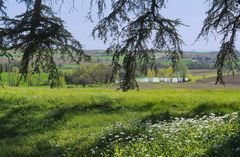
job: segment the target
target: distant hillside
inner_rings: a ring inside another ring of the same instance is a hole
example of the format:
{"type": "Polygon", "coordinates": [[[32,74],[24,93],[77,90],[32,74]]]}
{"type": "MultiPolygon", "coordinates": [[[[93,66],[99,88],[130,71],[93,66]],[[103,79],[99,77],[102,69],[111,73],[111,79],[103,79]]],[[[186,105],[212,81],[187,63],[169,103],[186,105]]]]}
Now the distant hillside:
{"type": "Polygon", "coordinates": [[[92,56],[101,55],[106,54],[106,51],[105,53],[106,50],[84,50],[86,53],[92,56]]]}

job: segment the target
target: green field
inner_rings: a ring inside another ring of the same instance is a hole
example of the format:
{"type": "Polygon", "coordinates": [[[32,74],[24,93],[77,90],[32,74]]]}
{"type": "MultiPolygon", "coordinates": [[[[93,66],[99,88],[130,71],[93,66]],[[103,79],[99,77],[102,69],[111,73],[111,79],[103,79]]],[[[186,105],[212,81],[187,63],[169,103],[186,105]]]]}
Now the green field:
{"type": "MultiPolygon", "coordinates": [[[[29,80],[26,80],[22,79],[19,85],[22,86],[28,86],[30,83],[31,81],[31,86],[47,86],[49,84],[48,81],[48,74],[46,73],[42,73],[40,74],[35,74],[30,76],[32,77],[27,79],[29,80]]],[[[12,73],[14,72],[10,73],[5,72],[1,73],[1,83],[4,85],[8,85],[15,86],[20,78],[21,74],[17,73],[12,73]]]]}
{"type": "MultiPolygon", "coordinates": [[[[186,65],[192,63],[192,60],[190,59],[180,59],[180,63],[186,65]]],[[[166,66],[171,66],[172,62],[171,60],[162,60],[160,63],[166,66]]]]}
{"type": "Polygon", "coordinates": [[[220,156],[235,155],[240,152],[239,125],[239,118],[235,115],[230,115],[220,118],[205,117],[202,119],[197,119],[203,116],[215,112],[216,116],[236,112],[240,110],[240,90],[228,89],[213,89],[209,90],[177,89],[147,90],[123,92],[105,88],[84,88],[62,89],[36,88],[7,88],[0,91],[0,156],[13,157],[66,156],[119,156],[145,156],[196,156],[213,155],[220,156]],[[152,129],[149,137],[149,129],[156,124],[163,125],[171,130],[171,126],[176,126],[186,134],[177,134],[173,137],[181,143],[175,144],[165,137],[168,131],[167,129],[159,131],[152,129]],[[196,117],[193,122],[184,123],[184,121],[170,120],[173,117],[196,117]],[[198,132],[198,126],[205,126],[206,122],[208,127],[202,129],[203,134],[193,134],[198,132]],[[187,146],[187,136],[191,139],[191,144],[187,146]],[[168,147],[168,150],[160,149],[156,148],[168,147]],[[171,149],[175,149],[175,153],[171,153],[171,149]],[[222,123],[217,123],[219,118],[222,123]],[[161,152],[169,153],[164,155],[161,152]]]}

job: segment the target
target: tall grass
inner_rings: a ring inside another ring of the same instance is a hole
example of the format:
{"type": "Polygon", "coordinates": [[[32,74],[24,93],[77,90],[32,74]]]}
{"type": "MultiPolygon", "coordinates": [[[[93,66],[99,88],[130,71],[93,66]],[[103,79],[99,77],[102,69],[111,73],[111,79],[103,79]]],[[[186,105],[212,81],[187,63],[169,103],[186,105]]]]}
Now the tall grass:
{"type": "Polygon", "coordinates": [[[169,156],[181,157],[211,156],[225,157],[226,156],[239,156],[240,152],[240,122],[239,124],[240,117],[236,112],[231,114],[227,114],[223,116],[215,116],[215,113],[208,116],[189,118],[188,119],[182,118],[172,118],[168,121],[160,121],[156,123],[147,122],[135,127],[135,131],[130,132],[125,128],[134,128],[128,126],[125,124],[115,126],[115,130],[120,130],[122,131],[111,135],[111,133],[101,137],[101,144],[97,147],[93,147],[91,150],[93,156],[101,154],[101,156],[107,156],[124,157],[129,156],[146,157],[169,156]],[[100,147],[105,144],[107,146],[100,147]]]}
{"type": "MultiPolygon", "coordinates": [[[[153,123],[173,117],[179,116],[184,117],[191,117],[204,115],[212,113],[219,115],[227,113],[235,112],[240,110],[240,90],[223,89],[201,90],[179,89],[147,90],[126,92],[126,93],[109,89],[98,88],[62,89],[34,88],[9,88],[0,90],[0,156],[57,156],[90,156],[92,147],[98,146],[102,134],[109,131],[109,127],[125,122],[130,123],[153,121],[153,123]]],[[[130,130],[132,126],[129,126],[130,130]]]]}

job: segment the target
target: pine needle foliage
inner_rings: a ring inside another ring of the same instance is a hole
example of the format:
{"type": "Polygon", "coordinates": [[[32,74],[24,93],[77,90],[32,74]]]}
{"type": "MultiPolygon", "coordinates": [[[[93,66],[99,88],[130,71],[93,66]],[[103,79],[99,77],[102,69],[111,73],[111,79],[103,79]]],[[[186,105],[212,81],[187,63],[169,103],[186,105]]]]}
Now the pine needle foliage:
{"type": "MultiPolygon", "coordinates": [[[[138,88],[138,85],[135,78],[135,71],[137,66],[145,66],[148,64],[153,62],[155,58],[155,53],[164,51],[172,58],[174,69],[177,69],[177,65],[182,52],[182,47],[183,42],[180,35],[178,34],[177,27],[183,25],[179,19],[174,20],[166,18],[161,15],[161,10],[166,7],[167,0],[111,0],[111,11],[108,15],[104,16],[104,9],[106,8],[106,4],[105,0],[91,0],[91,4],[97,3],[98,7],[98,13],[100,20],[94,29],[92,33],[95,38],[98,38],[106,42],[110,40],[112,41],[110,46],[107,50],[108,54],[113,54],[113,61],[112,59],[114,76],[123,68],[120,87],[124,91],[129,91],[127,90],[138,88]],[[123,62],[119,59],[123,56],[123,62]]],[[[90,20],[91,16],[89,16],[90,20]]]]}
{"type": "Polygon", "coordinates": [[[55,56],[60,54],[62,59],[69,59],[79,64],[82,60],[86,61],[90,59],[83,51],[80,42],[75,39],[74,38],[71,33],[64,28],[64,21],[57,17],[52,8],[47,6],[43,4],[42,0],[26,0],[27,9],[24,13],[13,18],[10,18],[6,16],[2,16],[0,20],[1,21],[0,34],[1,47],[2,51],[4,51],[6,55],[11,56],[11,52],[17,52],[17,51],[22,53],[21,66],[20,73],[21,71],[22,76],[19,82],[22,78],[26,78],[29,73],[39,72],[39,68],[44,68],[48,70],[49,74],[49,80],[51,88],[59,86],[59,75],[54,57],[55,56]]]}
{"type": "Polygon", "coordinates": [[[0,15],[6,15],[5,9],[6,9],[5,5],[4,4],[5,1],[4,0],[0,0],[0,15]]]}
{"type": "Polygon", "coordinates": [[[229,69],[228,73],[232,72],[234,75],[234,72],[238,64],[237,64],[239,60],[238,57],[238,53],[235,46],[236,42],[237,33],[239,32],[240,26],[240,1],[238,0],[207,0],[207,1],[210,5],[209,10],[205,13],[207,14],[207,18],[205,19],[203,27],[200,33],[198,38],[202,37],[207,38],[211,34],[217,33],[218,35],[222,37],[220,50],[217,56],[217,60],[216,61],[215,66],[217,69],[217,75],[216,84],[219,83],[224,85],[225,83],[223,78],[224,70],[225,69],[229,69]]]}

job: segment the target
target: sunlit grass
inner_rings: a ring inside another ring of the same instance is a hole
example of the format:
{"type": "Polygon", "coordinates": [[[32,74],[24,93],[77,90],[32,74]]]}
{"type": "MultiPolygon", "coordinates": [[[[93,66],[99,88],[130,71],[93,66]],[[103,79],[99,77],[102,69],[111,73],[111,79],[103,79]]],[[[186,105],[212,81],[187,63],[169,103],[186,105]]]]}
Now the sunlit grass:
{"type": "Polygon", "coordinates": [[[130,156],[145,157],[168,156],[183,156],[187,157],[198,156],[238,156],[240,152],[240,131],[239,133],[240,126],[239,121],[240,119],[238,113],[233,113],[231,114],[227,114],[223,116],[217,116],[213,114],[201,117],[197,116],[193,118],[171,118],[167,121],[160,121],[156,123],[148,122],[131,128],[133,128],[139,131],[132,132],[126,129],[130,127],[126,124],[118,124],[118,126],[112,126],[116,130],[120,130],[122,131],[114,134],[108,133],[106,136],[102,135],[99,147],[93,147],[91,150],[92,154],[102,154],[102,156],[109,156],[121,157],[130,156]],[[101,145],[106,145],[102,149],[101,145]]]}
{"type": "Polygon", "coordinates": [[[130,123],[143,122],[150,120],[153,122],[177,116],[192,117],[198,114],[200,116],[212,113],[221,114],[236,112],[240,110],[240,90],[226,89],[193,90],[189,89],[173,89],[151,90],[145,90],[125,92],[117,91],[115,89],[97,88],[52,89],[38,87],[40,88],[8,88],[0,90],[0,156],[81,156],[87,156],[91,155],[91,150],[93,146],[97,146],[102,133],[109,131],[109,127],[124,122],[130,123]],[[165,112],[168,116],[162,116],[165,112]]]}

